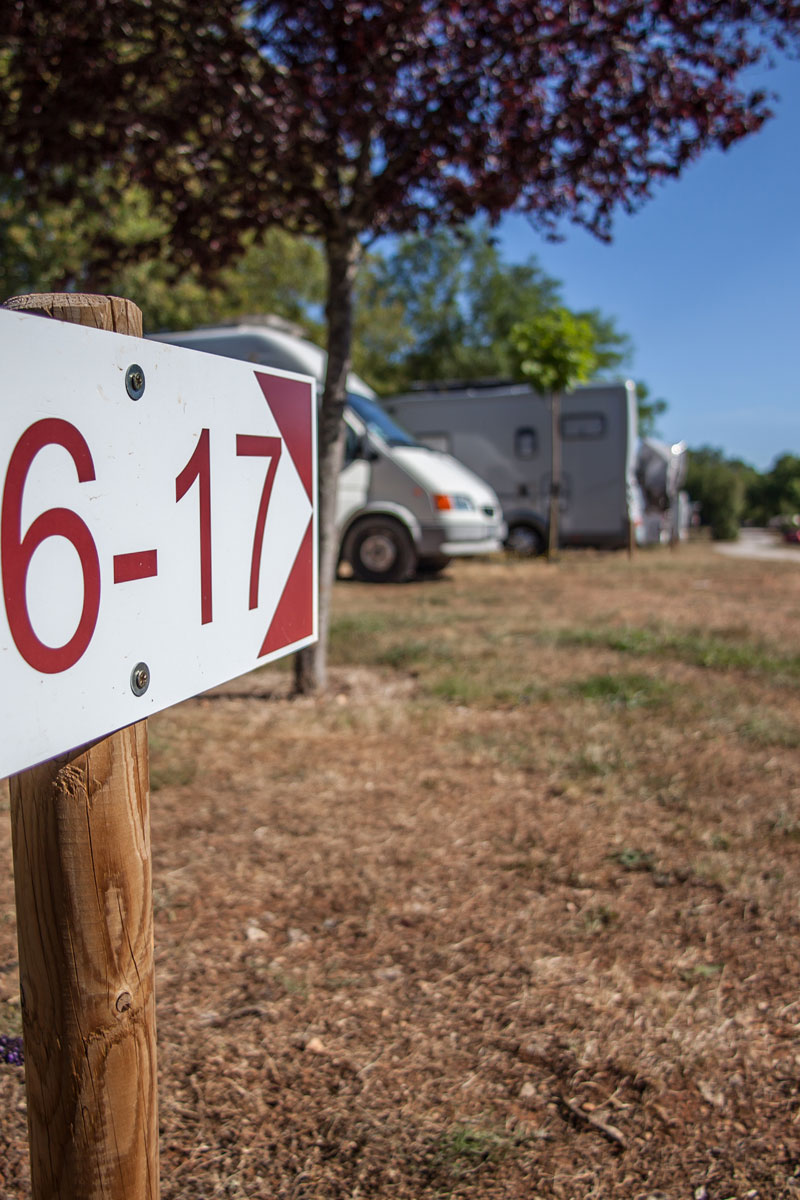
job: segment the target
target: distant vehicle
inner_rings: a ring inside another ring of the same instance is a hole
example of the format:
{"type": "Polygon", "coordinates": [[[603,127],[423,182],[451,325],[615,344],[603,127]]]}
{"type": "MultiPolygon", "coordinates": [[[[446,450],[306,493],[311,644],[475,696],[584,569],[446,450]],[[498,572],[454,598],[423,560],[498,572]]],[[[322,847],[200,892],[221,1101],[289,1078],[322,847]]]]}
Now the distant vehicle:
{"type": "MultiPolygon", "coordinates": [[[[501,549],[505,532],[500,502],[490,487],[454,458],[423,446],[388,416],[367,384],[352,373],[348,379],[348,404],[345,411],[346,435],[345,459],[337,491],[337,524],[340,540],[340,560],[349,563],[356,578],[370,582],[400,582],[415,574],[440,572],[454,557],[484,555],[501,549]]],[[[150,335],[156,340],[314,377],[322,385],[327,357],[319,347],[301,337],[285,322],[261,317],[243,323],[150,335]]]]}
{"type": "Polygon", "coordinates": [[[667,444],[652,438],[642,438],[637,453],[636,474],[643,498],[643,543],[648,544],[670,543],[687,538],[692,512],[687,495],[682,489],[688,466],[686,443],[667,444]]]}
{"type": "Polygon", "coordinates": [[[786,543],[795,544],[800,543],[800,514],[795,514],[789,517],[783,516],[778,519],[781,536],[786,543]]]}
{"type": "MultiPolygon", "coordinates": [[[[508,528],[506,547],[523,554],[536,555],[547,546],[549,497],[551,486],[551,411],[548,397],[542,397],[525,384],[490,382],[444,385],[429,384],[384,401],[386,409],[428,446],[454,454],[492,487],[500,498],[508,528]]],[[[636,479],[637,405],[633,382],[587,384],[562,397],[560,422],[562,465],[559,498],[559,541],[564,546],[628,547],[632,536],[641,537],[642,502],[636,479]]]]}

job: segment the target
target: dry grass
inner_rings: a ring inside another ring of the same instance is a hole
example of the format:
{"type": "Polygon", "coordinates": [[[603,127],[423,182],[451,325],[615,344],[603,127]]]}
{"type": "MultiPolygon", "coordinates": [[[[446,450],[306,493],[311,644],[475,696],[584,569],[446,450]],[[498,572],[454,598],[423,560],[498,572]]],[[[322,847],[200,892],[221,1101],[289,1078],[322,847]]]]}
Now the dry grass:
{"type": "MultiPolygon", "coordinates": [[[[800,972],[797,955],[800,829],[800,572],[795,564],[723,559],[703,545],[637,556],[574,554],[557,565],[504,561],[456,564],[441,580],[382,589],[341,581],[336,592],[330,698],[292,701],[288,670],[263,671],[151,720],[163,1179],[163,1200],[257,1197],[297,1200],[480,1198],[754,1199],[800,1197],[800,972]]],[[[0,1197],[28,1196],[22,1071],[0,1066],[0,1197]]],[[[0,1032],[18,1029],[8,821],[0,833],[0,1032]]]]}

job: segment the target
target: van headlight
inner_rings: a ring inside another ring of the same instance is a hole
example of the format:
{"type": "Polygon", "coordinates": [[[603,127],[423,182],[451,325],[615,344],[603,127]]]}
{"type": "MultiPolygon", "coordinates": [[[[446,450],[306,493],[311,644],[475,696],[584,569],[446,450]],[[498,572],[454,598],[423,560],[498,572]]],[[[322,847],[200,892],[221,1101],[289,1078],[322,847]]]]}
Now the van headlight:
{"type": "Polygon", "coordinates": [[[473,502],[468,496],[462,495],[433,494],[432,498],[436,509],[440,511],[458,510],[459,511],[474,511],[475,506],[473,502]]]}

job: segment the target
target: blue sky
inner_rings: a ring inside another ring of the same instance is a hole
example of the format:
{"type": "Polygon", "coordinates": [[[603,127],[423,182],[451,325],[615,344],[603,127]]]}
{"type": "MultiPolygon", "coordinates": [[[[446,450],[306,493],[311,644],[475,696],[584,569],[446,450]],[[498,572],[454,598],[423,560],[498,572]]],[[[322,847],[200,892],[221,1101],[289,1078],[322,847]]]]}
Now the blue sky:
{"type": "Polygon", "coordinates": [[[775,116],[758,132],[726,152],[709,151],[678,180],[666,183],[637,215],[617,217],[612,245],[605,245],[576,227],[565,228],[566,241],[552,245],[533,232],[524,218],[506,217],[499,230],[502,253],[508,261],[520,261],[534,255],[547,273],[562,281],[564,299],[572,309],[596,308],[616,318],[619,329],[629,334],[635,349],[629,374],[648,383],[653,397],[663,397],[670,405],[657,430],[667,440],[714,446],[763,470],[783,451],[800,453],[800,65],[787,61],[774,70],[761,72],[758,80],[780,95],[773,105],[775,116]]]}

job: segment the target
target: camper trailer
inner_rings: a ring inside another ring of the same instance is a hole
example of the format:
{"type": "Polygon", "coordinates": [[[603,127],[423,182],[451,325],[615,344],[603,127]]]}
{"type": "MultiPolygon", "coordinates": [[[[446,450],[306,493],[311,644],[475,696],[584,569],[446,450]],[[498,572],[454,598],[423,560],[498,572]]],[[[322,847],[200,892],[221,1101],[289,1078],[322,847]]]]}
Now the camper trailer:
{"type": "MultiPolygon", "coordinates": [[[[438,387],[433,384],[387,400],[384,407],[426,445],[454,455],[488,483],[500,498],[508,528],[507,548],[529,555],[540,553],[547,544],[548,514],[551,487],[552,433],[550,397],[540,395],[524,384],[476,383],[438,387]]],[[[587,384],[561,397],[560,435],[562,465],[559,492],[559,541],[564,546],[628,547],[633,530],[637,536],[641,527],[641,495],[636,479],[637,403],[633,382],[587,384]]]]}
{"type": "Polygon", "coordinates": [[[638,447],[636,472],[643,499],[643,541],[647,544],[673,543],[688,538],[691,510],[687,495],[682,489],[688,465],[686,442],[668,444],[645,436],[638,447]]]}
{"type": "MultiPolygon", "coordinates": [[[[453,557],[487,554],[501,549],[506,531],[498,498],[483,481],[448,454],[433,451],[416,440],[388,416],[367,384],[352,373],[348,379],[345,461],[337,489],[337,525],[340,541],[340,561],[349,563],[356,578],[370,582],[400,582],[418,572],[434,573],[444,568],[453,557]]],[[[156,340],[314,377],[322,385],[327,357],[321,349],[275,319],[260,318],[243,323],[150,335],[156,340]]]]}

